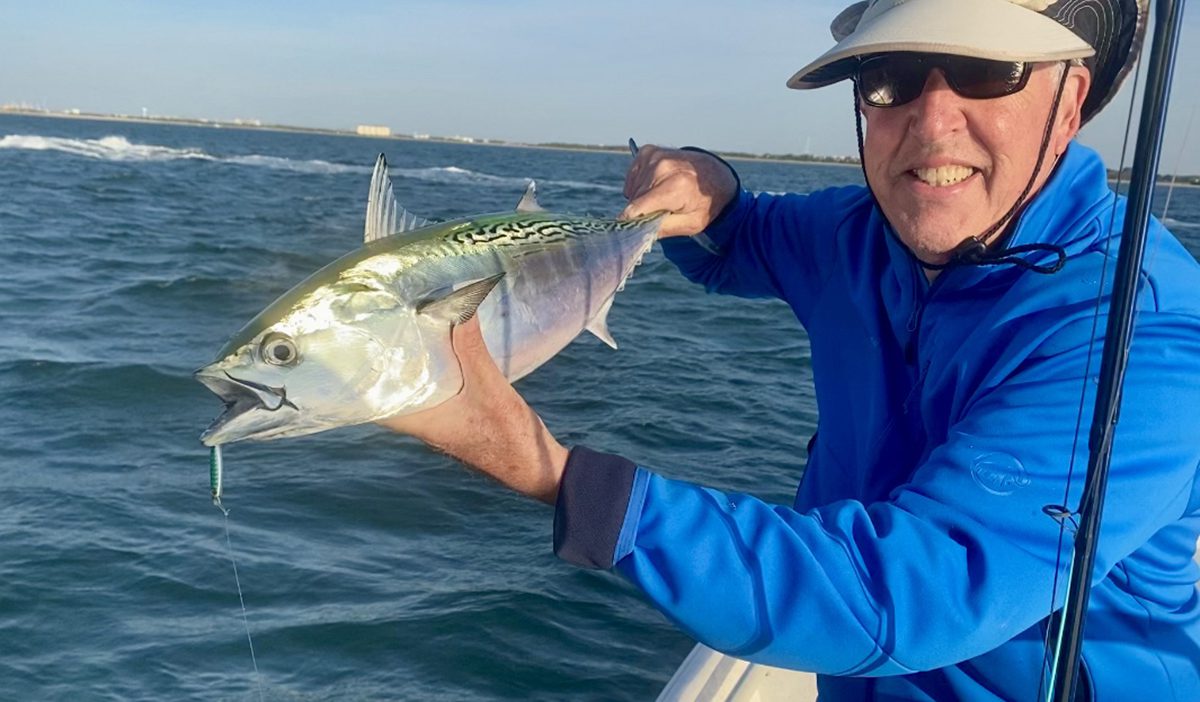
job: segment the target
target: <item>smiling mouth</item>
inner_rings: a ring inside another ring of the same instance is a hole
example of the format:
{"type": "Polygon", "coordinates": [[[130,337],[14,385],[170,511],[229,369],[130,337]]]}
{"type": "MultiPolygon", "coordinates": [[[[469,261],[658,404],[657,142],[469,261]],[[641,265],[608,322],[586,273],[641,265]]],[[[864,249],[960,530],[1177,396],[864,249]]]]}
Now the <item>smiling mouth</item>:
{"type": "Polygon", "coordinates": [[[225,404],[224,410],[210,425],[201,436],[201,441],[208,444],[210,439],[226,426],[239,417],[256,410],[274,412],[286,406],[298,411],[298,407],[288,399],[285,387],[276,388],[247,380],[236,378],[223,371],[217,372],[205,369],[195,372],[194,377],[222,399],[225,404]]]}
{"type": "Polygon", "coordinates": [[[935,187],[945,187],[956,184],[965,180],[977,172],[975,168],[959,165],[949,165],[930,168],[918,168],[910,170],[909,174],[926,184],[935,187]]]}

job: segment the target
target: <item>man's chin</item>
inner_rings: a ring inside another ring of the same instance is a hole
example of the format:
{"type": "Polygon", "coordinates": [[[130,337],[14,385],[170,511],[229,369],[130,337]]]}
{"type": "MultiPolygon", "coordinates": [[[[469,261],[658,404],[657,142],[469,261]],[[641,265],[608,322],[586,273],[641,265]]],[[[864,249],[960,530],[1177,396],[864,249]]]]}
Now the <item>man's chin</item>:
{"type": "Polygon", "coordinates": [[[960,228],[928,225],[918,232],[905,232],[897,227],[897,234],[906,247],[924,263],[943,264],[947,262],[955,249],[972,236],[979,236],[986,227],[968,228],[975,225],[965,225],[960,228]]]}

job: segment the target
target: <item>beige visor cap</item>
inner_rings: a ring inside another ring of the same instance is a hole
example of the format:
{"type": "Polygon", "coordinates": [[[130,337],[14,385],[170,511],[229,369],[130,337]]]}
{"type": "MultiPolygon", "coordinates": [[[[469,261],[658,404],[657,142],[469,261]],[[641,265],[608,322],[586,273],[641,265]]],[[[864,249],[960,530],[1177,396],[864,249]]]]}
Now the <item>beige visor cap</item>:
{"type": "Polygon", "coordinates": [[[838,15],[831,28],[837,45],[795,73],[786,85],[792,89],[808,89],[822,87],[853,76],[858,57],[885,52],[918,52],[948,54],[1004,61],[1057,61],[1090,57],[1095,53],[1094,48],[1064,25],[1040,13],[1058,0],[873,0],[855,3],[838,15]]]}

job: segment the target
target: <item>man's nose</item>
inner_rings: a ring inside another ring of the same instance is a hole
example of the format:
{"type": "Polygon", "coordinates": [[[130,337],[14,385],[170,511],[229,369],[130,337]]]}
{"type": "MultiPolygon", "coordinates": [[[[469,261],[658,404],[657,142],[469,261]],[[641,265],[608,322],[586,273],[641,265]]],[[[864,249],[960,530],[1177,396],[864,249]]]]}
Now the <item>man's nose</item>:
{"type": "Polygon", "coordinates": [[[933,68],[927,77],[922,94],[909,105],[912,110],[910,130],[915,136],[927,141],[933,141],[946,134],[956,131],[964,125],[963,103],[965,99],[953,91],[940,68],[933,68]]]}

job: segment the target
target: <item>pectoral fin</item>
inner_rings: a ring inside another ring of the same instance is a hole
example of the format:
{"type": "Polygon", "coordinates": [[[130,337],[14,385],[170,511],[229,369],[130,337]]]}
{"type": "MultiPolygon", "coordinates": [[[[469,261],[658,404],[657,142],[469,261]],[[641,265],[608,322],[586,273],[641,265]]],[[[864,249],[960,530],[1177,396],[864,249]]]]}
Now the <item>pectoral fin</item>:
{"type": "Polygon", "coordinates": [[[460,324],[471,319],[480,305],[491,291],[505,276],[504,272],[476,281],[444,294],[440,294],[424,299],[416,305],[417,313],[445,321],[452,325],[460,324]]]}

